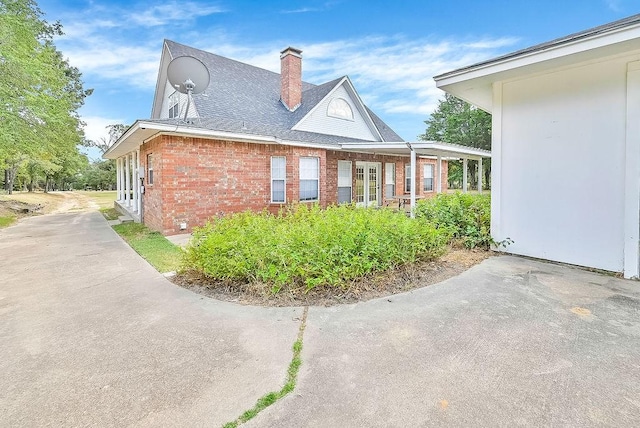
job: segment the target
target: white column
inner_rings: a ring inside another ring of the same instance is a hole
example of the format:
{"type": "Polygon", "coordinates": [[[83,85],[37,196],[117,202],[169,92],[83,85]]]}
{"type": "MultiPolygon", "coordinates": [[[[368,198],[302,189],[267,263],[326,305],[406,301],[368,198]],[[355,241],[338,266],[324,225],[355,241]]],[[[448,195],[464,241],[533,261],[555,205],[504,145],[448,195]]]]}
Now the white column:
{"type": "Polygon", "coordinates": [[[437,158],[437,163],[436,167],[437,171],[436,176],[437,174],[437,193],[441,193],[442,191],[442,185],[441,181],[442,173],[442,160],[440,155],[438,155],[437,158]]]}
{"type": "Polygon", "coordinates": [[[130,207],[130,202],[131,176],[130,172],[131,174],[130,168],[131,164],[130,159],[130,154],[127,154],[125,158],[125,196],[124,200],[127,207],[130,207]]]}
{"type": "Polygon", "coordinates": [[[411,185],[410,192],[410,214],[411,218],[415,218],[416,189],[416,154],[415,149],[411,148],[410,172],[411,174],[410,181],[411,185]]]}
{"type": "Polygon", "coordinates": [[[478,191],[481,195],[482,191],[482,180],[483,176],[482,163],[482,159],[481,156],[478,160],[478,191]]]}
{"type": "Polygon", "coordinates": [[[627,96],[625,156],[625,183],[624,224],[624,258],[623,272],[625,278],[636,278],[640,277],[640,192],[640,142],[640,61],[627,63],[627,96]]]}
{"type": "Polygon", "coordinates": [[[492,118],[492,144],[491,149],[492,153],[491,172],[492,176],[491,183],[492,187],[491,192],[491,235],[494,240],[499,242],[507,237],[502,235],[501,224],[501,183],[502,123],[502,104],[503,92],[502,83],[493,83],[493,98],[491,118],[492,118]]]}
{"type": "Polygon", "coordinates": [[[132,173],[133,181],[132,185],[133,191],[133,210],[137,213],[138,201],[138,196],[139,198],[138,191],[138,170],[136,166],[138,162],[137,155],[137,151],[133,151],[132,154],[133,163],[132,161],[132,173]]]}
{"type": "Polygon", "coordinates": [[[465,156],[465,158],[463,158],[463,178],[462,189],[463,193],[467,193],[468,185],[468,160],[465,156]]]}
{"type": "Polygon", "coordinates": [[[121,162],[120,158],[116,158],[116,185],[117,183],[116,189],[117,193],[116,200],[119,201],[121,200],[121,162]]]}
{"type": "Polygon", "coordinates": [[[121,166],[120,170],[121,174],[121,190],[120,201],[124,203],[125,195],[125,158],[121,156],[120,160],[121,166]]]}
{"type": "Polygon", "coordinates": [[[140,152],[139,148],[136,152],[136,157],[137,161],[136,168],[137,172],[136,174],[137,178],[136,187],[138,193],[137,206],[137,211],[140,216],[141,214],[142,197],[141,190],[141,182],[139,173],[139,169],[141,165],[140,160],[140,152]]]}

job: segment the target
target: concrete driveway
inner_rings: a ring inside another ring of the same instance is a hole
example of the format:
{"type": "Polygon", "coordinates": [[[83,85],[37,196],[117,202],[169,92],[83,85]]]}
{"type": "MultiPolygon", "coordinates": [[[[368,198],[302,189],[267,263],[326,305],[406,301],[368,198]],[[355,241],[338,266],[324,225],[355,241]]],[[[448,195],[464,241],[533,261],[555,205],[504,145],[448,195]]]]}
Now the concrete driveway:
{"type": "MultiPolygon", "coordinates": [[[[448,281],[406,294],[353,305],[310,309],[304,338],[303,363],[295,391],[245,424],[252,427],[473,426],[640,426],[640,284],[570,268],[512,257],[495,257],[448,281]]],[[[0,382],[0,426],[217,426],[238,416],[266,392],[281,388],[302,310],[253,308],[209,300],[170,284],[127,247],[95,212],[33,218],[0,232],[0,382]]]]}
{"type": "Polygon", "coordinates": [[[15,226],[0,231],[0,427],[67,426],[217,426],[234,419],[246,409],[252,407],[259,396],[281,387],[291,356],[291,347],[297,336],[302,310],[298,308],[276,309],[244,307],[207,299],[171,284],[127,246],[107,224],[100,212],[50,215],[25,219],[15,226]]]}

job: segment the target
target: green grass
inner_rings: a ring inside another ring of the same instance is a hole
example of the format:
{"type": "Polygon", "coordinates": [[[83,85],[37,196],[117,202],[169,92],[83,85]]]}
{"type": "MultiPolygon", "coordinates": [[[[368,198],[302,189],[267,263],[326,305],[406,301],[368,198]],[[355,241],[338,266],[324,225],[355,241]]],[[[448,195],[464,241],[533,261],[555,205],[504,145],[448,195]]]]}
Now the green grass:
{"type": "Polygon", "coordinates": [[[79,190],[74,192],[88,197],[98,204],[100,208],[112,208],[117,195],[117,191],[89,191],[79,190]]]}
{"type": "Polygon", "coordinates": [[[7,227],[11,225],[17,220],[15,216],[10,216],[12,215],[8,216],[0,216],[0,228],[2,228],[7,227]]]}
{"type": "Polygon", "coordinates": [[[120,214],[116,209],[112,208],[100,208],[100,211],[107,220],[116,220],[119,218],[120,214]]]}
{"type": "Polygon", "coordinates": [[[279,215],[245,212],[218,219],[193,232],[192,246],[187,246],[184,269],[196,271],[212,279],[268,284],[274,294],[286,290],[302,288],[309,290],[319,286],[343,286],[354,279],[416,261],[433,259],[444,253],[449,236],[449,229],[437,229],[427,222],[407,218],[404,214],[385,209],[358,209],[353,206],[333,206],[326,209],[302,204],[293,207],[279,215]]]}
{"type": "Polygon", "coordinates": [[[246,411],[234,421],[224,424],[222,428],[235,428],[253,418],[263,410],[276,402],[294,390],[297,382],[297,378],[300,367],[302,363],[301,355],[303,344],[303,337],[306,324],[306,320],[309,308],[305,306],[297,338],[292,347],[293,355],[287,371],[287,374],[284,386],[278,391],[273,391],[266,394],[258,399],[254,407],[246,411]]]}
{"type": "Polygon", "coordinates": [[[114,229],[131,247],[161,273],[169,272],[177,270],[182,256],[182,250],[166,239],[163,235],[158,232],[154,231],[139,223],[125,223],[113,226],[114,229]]]}

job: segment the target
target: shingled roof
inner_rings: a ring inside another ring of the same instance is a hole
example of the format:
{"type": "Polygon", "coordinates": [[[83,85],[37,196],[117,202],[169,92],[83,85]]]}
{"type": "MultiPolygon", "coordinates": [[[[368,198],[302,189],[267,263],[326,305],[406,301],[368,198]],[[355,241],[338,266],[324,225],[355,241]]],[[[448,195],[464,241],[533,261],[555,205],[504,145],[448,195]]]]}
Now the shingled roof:
{"type": "MultiPolygon", "coordinates": [[[[343,137],[292,130],[294,126],[335,88],[343,80],[344,76],[320,85],[302,82],[302,104],[292,113],[280,102],[280,74],[165,39],[165,43],[172,59],[181,56],[192,56],[203,62],[210,71],[211,79],[209,87],[203,92],[192,97],[200,118],[193,122],[194,126],[215,130],[243,132],[248,134],[267,135],[300,142],[338,144],[347,140],[352,141],[343,137]]],[[[400,142],[404,140],[366,106],[364,106],[384,141],[400,142]]]]}

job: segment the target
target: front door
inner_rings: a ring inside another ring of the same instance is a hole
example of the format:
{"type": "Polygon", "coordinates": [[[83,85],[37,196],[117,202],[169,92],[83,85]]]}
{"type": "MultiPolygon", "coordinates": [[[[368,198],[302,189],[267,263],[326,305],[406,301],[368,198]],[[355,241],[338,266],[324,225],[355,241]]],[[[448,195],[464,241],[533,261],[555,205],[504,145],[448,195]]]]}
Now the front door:
{"type": "Polygon", "coordinates": [[[381,163],[369,162],[356,162],[356,205],[361,207],[370,206],[380,206],[380,181],[381,163]]]}

